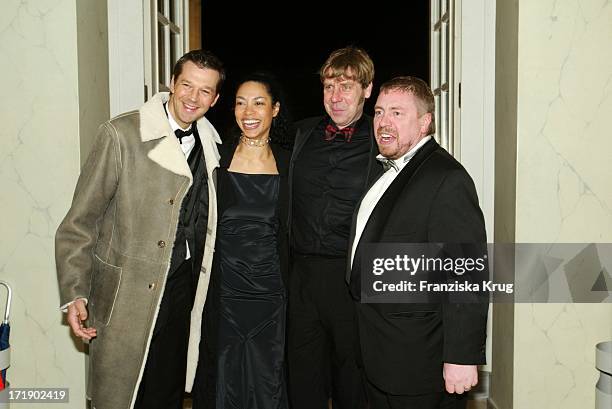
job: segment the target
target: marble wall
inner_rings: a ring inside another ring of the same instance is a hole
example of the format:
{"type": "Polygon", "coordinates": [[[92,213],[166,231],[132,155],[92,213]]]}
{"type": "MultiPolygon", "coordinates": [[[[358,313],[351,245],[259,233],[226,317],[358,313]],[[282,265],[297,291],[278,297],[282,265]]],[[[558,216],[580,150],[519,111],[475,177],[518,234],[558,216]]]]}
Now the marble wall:
{"type": "MultiPolygon", "coordinates": [[[[516,168],[516,242],[612,242],[612,141],[609,121],[612,105],[612,2],[604,0],[520,0],[519,4],[518,35],[517,139],[516,168]]],[[[595,344],[612,338],[612,303],[602,304],[549,304],[515,305],[514,317],[514,407],[522,409],[568,409],[594,407],[594,390],[598,375],[595,365],[595,344]]]]}
{"type": "MultiPolygon", "coordinates": [[[[100,58],[93,58],[79,67],[79,48],[91,47],[93,43],[77,44],[77,7],[97,7],[94,0],[4,0],[0,17],[0,70],[3,80],[4,96],[0,111],[0,185],[3,193],[0,197],[0,212],[3,216],[0,225],[2,244],[0,248],[0,278],[11,283],[14,290],[14,297],[11,321],[12,365],[7,372],[12,385],[18,387],[66,387],[70,389],[70,404],[57,404],[58,408],[85,408],[85,358],[82,343],[73,339],[66,325],[62,325],[63,315],[58,309],[59,301],[54,261],[54,234],[69,205],[80,166],[81,154],[80,128],[97,121],[104,104],[108,113],[108,101],[85,103],[84,93],[92,91],[78,78],[89,69],[92,73],[94,64],[101,72],[100,58]]],[[[79,13],[81,25],[93,31],[105,31],[96,15],[79,13]]],[[[83,142],[88,143],[88,135],[83,135],[83,142]]]]}

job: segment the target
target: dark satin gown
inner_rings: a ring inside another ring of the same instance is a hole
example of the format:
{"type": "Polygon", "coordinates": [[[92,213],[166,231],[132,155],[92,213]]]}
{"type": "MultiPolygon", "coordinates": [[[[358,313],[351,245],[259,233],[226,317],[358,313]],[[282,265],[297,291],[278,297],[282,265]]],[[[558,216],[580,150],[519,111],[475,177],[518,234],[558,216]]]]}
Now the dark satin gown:
{"type": "Polygon", "coordinates": [[[217,236],[217,246],[220,256],[220,269],[219,330],[217,342],[218,357],[216,393],[216,409],[284,409],[288,408],[284,369],[286,297],[281,277],[277,241],[279,222],[276,212],[280,180],[278,175],[228,173],[228,180],[233,188],[236,201],[220,215],[217,236]]]}

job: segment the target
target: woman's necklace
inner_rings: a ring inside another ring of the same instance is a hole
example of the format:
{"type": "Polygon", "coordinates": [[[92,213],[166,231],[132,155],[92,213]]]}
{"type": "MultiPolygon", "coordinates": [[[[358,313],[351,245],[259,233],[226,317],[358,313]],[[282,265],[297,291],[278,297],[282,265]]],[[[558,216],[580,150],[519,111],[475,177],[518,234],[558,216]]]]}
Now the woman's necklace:
{"type": "Polygon", "coordinates": [[[243,135],[240,136],[240,141],[246,145],[249,146],[256,147],[260,147],[264,146],[269,143],[270,139],[269,138],[261,139],[253,139],[247,138],[243,135]]]}

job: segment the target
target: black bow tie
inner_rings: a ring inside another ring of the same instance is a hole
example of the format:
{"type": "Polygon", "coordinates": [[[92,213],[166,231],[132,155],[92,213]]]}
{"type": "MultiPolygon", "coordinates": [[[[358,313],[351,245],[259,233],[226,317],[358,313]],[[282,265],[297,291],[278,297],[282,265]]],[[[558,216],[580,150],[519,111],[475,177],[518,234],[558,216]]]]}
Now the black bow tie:
{"type": "Polygon", "coordinates": [[[182,143],[182,138],[185,137],[189,136],[193,134],[193,125],[186,131],[181,130],[183,129],[177,129],[174,131],[176,136],[179,140],[179,143],[183,144],[182,143]]]}
{"type": "Polygon", "coordinates": [[[383,157],[384,158],[377,158],[378,161],[382,163],[383,168],[385,172],[390,169],[393,168],[397,173],[399,170],[399,168],[395,161],[391,159],[383,157]]]}

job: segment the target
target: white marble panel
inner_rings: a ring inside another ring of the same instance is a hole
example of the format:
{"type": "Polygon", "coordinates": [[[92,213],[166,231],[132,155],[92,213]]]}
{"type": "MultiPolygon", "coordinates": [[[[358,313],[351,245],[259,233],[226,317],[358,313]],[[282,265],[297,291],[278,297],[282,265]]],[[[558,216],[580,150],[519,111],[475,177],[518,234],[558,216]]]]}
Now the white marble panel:
{"type": "MultiPolygon", "coordinates": [[[[604,0],[522,0],[519,6],[519,59],[516,227],[516,242],[612,242],[612,142],[609,119],[612,107],[612,2],[604,0]]],[[[593,407],[595,384],[598,374],[595,368],[595,343],[612,339],[612,304],[516,305],[515,314],[515,330],[514,407],[529,409],[593,407]]]]}
{"type": "Polygon", "coordinates": [[[592,0],[574,1],[527,1],[521,2],[519,58],[519,118],[518,167],[517,214],[523,223],[517,229],[518,234],[539,241],[606,241],[612,234],[612,190],[608,181],[612,178],[612,140],[609,136],[609,114],[612,110],[612,47],[608,46],[612,38],[612,5],[605,1],[592,0]]]}
{"type": "Polygon", "coordinates": [[[14,387],[70,387],[70,403],[61,407],[83,409],[85,388],[84,375],[84,357],[62,323],[63,316],[58,310],[59,302],[54,259],[54,233],[69,204],[79,168],[79,134],[76,16],[74,0],[9,0],[3,2],[0,17],[0,70],[3,80],[3,102],[0,112],[0,183],[3,193],[0,197],[0,212],[3,216],[0,231],[2,242],[0,249],[0,277],[10,282],[15,292],[11,318],[12,365],[7,374],[14,387]]]}

